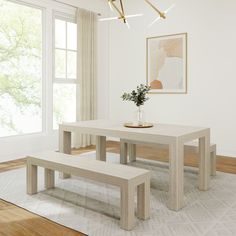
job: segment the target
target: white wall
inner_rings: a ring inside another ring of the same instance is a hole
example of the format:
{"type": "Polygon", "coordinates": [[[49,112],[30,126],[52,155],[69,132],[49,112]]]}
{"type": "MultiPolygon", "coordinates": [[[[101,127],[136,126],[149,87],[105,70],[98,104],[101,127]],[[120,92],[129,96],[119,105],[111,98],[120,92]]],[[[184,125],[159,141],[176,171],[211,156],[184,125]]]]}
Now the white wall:
{"type": "MultiPolygon", "coordinates": [[[[236,73],[234,69],[236,50],[235,44],[236,40],[235,24],[236,20],[236,0],[223,1],[219,0],[179,0],[175,2],[176,6],[165,21],[160,21],[148,30],[147,25],[156,17],[156,13],[141,0],[125,0],[125,8],[128,14],[139,13],[145,13],[144,17],[129,20],[131,27],[130,31],[123,24],[116,21],[109,23],[100,22],[98,29],[98,117],[127,120],[132,119],[135,108],[134,104],[122,102],[120,98],[122,92],[132,90],[137,84],[146,82],[146,37],[164,35],[184,32],[188,32],[188,95],[166,95],[162,94],[150,95],[151,99],[145,106],[146,118],[152,122],[173,123],[206,126],[212,129],[212,140],[218,144],[218,153],[236,157],[236,145],[234,137],[236,130],[236,113],[235,109],[236,105],[236,73]]],[[[30,152],[39,151],[43,149],[57,149],[58,142],[57,132],[46,132],[48,133],[5,138],[0,138],[0,162],[21,157],[30,152]]],[[[107,10],[105,0],[60,0],[73,5],[106,15],[107,10]]],[[[167,0],[157,2],[163,10],[175,1],[167,0]]],[[[41,2],[48,2],[47,0],[41,2]]]]}
{"type": "MultiPolygon", "coordinates": [[[[47,149],[57,150],[58,146],[58,135],[57,131],[52,131],[50,124],[44,133],[38,134],[34,134],[11,137],[0,138],[0,162],[6,161],[14,159],[23,157],[29,153],[35,152],[47,149]]],[[[107,86],[108,82],[108,37],[108,25],[100,25],[99,23],[98,30],[98,100],[98,117],[101,118],[108,116],[108,107],[107,102],[108,90],[107,86]]],[[[99,13],[105,15],[107,10],[105,1],[97,0],[60,0],[60,2],[63,2],[99,13]]],[[[47,34],[51,34],[51,11],[56,8],[59,12],[61,8],[66,9],[71,9],[71,7],[64,5],[59,4],[52,0],[44,0],[40,1],[34,0],[22,0],[24,1],[32,3],[32,1],[35,5],[39,4],[47,8],[46,15],[48,16],[47,21],[46,20],[48,29],[47,34]]],[[[51,46],[51,40],[50,35],[47,39],[47,57],[51,57],[52,50],[51,46]]],[[[52,103],[50,92],[51,86],[48,85],[47,98],[47,106],[52,103]]],[[[47,79],[52,81],[51,75],[51,71],[52,65],[49,63],[47,66],[48,69],[47,74],[47,79]]],[[[48,121],[50,121],[51,112],[47,112],[46,116],[48,121]]]]}
{"type": "Polygon", "coordinates": [[[161,1],[156,1],[162,9],[166,9],[171,3],[175,2],[176,6],[169,14],[166,20],[161,20],[151,28],[146,27],[156,16],[155,12],[142,1],[130,0],[125,2],[126,12],[131,14],[136,13],[145,13],[144,17],[137,18],[130,20],[131,29],[129,31],[123,24],[116,21],[110,23],[109,78],[109,95],[110,99],[109,110],[109,118],[114,119],[128,120],[132,119],[132,115],[136,108],[133,104],[122,102],[120,98],[121,94],[125,91],[129,91],[137,85],[146,81],[146,38],[152,36],[165,35],[188,32],[188,94],[184,95],[164,94],[160,94],[150,95],[150,99],[145,106],[145,113],[149,121],[156,122],[182,124],[211,127],[212,141],[218,144],[218,153],[221,154],[236,157],[236,91],[236,63],[235,59],[236,55],[236,33],[235,29],[236,15],[236,0],[230,0],[225,1],[217,0],[195,0],[161,1]]]}

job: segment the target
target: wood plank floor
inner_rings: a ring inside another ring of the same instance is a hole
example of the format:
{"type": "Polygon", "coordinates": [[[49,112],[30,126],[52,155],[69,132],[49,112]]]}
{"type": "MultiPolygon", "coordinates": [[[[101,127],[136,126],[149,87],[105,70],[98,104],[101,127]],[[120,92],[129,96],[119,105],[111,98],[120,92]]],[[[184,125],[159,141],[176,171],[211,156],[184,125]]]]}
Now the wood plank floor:
{"type": "MultiPolygon", "coordinates": [[[[168,162],[168,158],[169,154],[167,150],[163,150],[154,148],[155,147],[137,145],[137,156],[140,157],[147,159],[160,161],[163,162],[168,162]]],[[[236,158],[232,157],[220,156],[218,155],[216,159],[216,167],[217,171],[236,174],[236,158]]],[[[189,152],[185,152],[184,164],[187,166],[197,167],[198,165],[198,159],[197,154],[187,151],[189,152]]],[[[107,146],[107,150],[108,152],[119,153],[119,142],[109,141],[107,146]]]]}
{"type": "MultiPolygon", "coordinates": [[[[57,224],[44,218],[29,212],[21,208],[7,202],[0,200],[0,235],[6,236],[29,236],[33,235],[40,236],[54,236],[58,235],[63,236],[80,236],[85,234],[80,233],[57,224]]],[[[137,156],[148,159],[161,161],[164,162],[168,162],[168,151],[164,150],[158,150],[152,147],[141,146],[137,146],[137,156]]],[[[236,174],[236,158],[227,157],[221,156],[217,156],[217,170],[219,171],[236,174]]],[[[7,171],[23,167],[25,164],[25,159],[19,159],[11,162],[0,163],[0,172],[7,171]]],[[[190,166],[196,167],[198,164],[198,159],[196,154],[187,152],[185,156],[185,165],[190,166]]],[[[114,153],[119,153],[119,142],[108,141],[107,144],[107,151],[114,153]]],[[[74,154],[80,154],[91,151],[95,151],[95,146],[89,146],[89,147],[71,151],[74,154]]]]}
{"type": "Polygon", "coordinates": [[[0,200],[0,235],[3,236],[61,236],[83,236],[84,234],[78,232],[58,224],[47,219],[32,213],[17,206],[2,200],[0,200]]]}
{"type": "MultiPolygon", "coordinates": [[[[138,145],[137,148],[137,156],[140,157],[152,160],[155,160],[164,162],[168,162],[168,151],[164,150],[157,149],[153,147],[148,146],[144,146],[138,145]]],[[[223,156],[217,156],[216,165],[217,171],[236,174],[236,158],[223,156]]],[[[25,159],[19,159],[17,160],[8,162],[0,163],[0,172],[6,171],[22,167],[25,165],[25,159]]],[[[198,165],[198,159],[196,153],[186,152],[185,155],[185,164],[186,166],[190,166],[197,167],[198,165]]],[[[109,141],[107,143],[107,151],[110,152],[115,153],[119,153],[119,142],[109,141]]],[[[73,150],[72,153],[75,154],[81,154],[87,152],[93,151],[95,150],[95,146],[89,146],[89,147],[78,149],[80,150],[73,150]]]]}

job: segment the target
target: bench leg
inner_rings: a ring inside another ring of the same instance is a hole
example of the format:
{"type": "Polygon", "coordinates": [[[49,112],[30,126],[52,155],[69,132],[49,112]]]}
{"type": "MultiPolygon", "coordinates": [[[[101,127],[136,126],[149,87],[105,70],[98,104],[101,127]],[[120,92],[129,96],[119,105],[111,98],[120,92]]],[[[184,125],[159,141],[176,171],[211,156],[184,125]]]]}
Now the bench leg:
{"type": "Polygon", "coordinates": [[[121,139],[120,142],[120,163],[123,164],[127,164],[127,143],[122,141],[121,139]]]}
{"type": "Polygon", "coordinates": [[[120,220],[121,228],[125,230],[132,230],[134,226],[134,186],[131,186],[127,184],[121,187],[121,215],[120,220]]]}
{"type": "Polygon", "coordinates": [[[148,219],[150,216],[150,178],[147,180],[142,184],[137,187],[137,217],[144,220],[148,219]]]}
{"type": "Polygon", "coordinates": [[[54,188],[55,184],[55,174],[53,173],[56,173],[52,170],[45,168],[45,173],[44,171],[45,179],[45,188],[48,189],[54,188]]]}
{"type": "Polygon", "coordinates": [[[128,151],[129,161],[132,162],[136,161],[136,144],[129,143],[128,146],[128,151]]]}
{"type": "Polygon", "coordinates": [[[213,150],[210,155],[211,159],[211,176],[216,176],[216,148],[214,148],[214,152],[213,150]]]}
{"type": "Polygon", "coordinates": [[[27,194],[32,195],[37,193],[37,166],[31,164],[27,162],[27,194]]]}

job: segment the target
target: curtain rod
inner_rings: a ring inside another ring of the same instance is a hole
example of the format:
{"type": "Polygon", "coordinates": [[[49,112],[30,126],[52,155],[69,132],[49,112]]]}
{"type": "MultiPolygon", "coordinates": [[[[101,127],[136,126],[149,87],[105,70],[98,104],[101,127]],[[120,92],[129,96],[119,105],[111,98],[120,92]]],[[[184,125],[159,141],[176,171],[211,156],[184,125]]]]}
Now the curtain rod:
{"type": "MultiPolygon", "coordinates": [[[[79,7],[63,2],[58,0],[52,0],[55,2],[69,6],[76,9],[79,7]]],[[[94,12],[99,16],[101,16],[101,13],[94,12]]]]}

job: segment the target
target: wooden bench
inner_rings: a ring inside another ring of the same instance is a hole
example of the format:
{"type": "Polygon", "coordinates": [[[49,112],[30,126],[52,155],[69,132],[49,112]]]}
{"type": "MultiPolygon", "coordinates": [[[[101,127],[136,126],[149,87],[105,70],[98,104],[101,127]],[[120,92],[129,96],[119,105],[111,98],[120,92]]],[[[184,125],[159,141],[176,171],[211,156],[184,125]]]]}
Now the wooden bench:
{"type": "MultiPolygon", "coordinates": [[[[149,143],[140,142],[131,140],[121,139],[120,142],[120,155],[122,165],[127,163],[127,156],[129,156],[129,161],[134,162],[132,161],[136,161],[136,144],[151,146],[154,146],[160,149],[165,149],[169,148],[165,145],[160,144],[160,145],[149,143]]],[[[210,144],[210,172],[212,176],[215,176],[216,174],[216,144],[210,144]]],[[[194,152],[197,153],[199,152],[198,147],[198,142],[194,142],[196,141],[187,143],[184,145],[185,149],[185,150],[189,150],[194,152]]]]}
{"type": "Polygon", "coordinates": [[[49,189],[54,187],[54,171],[58,171],[90,179],[96,181],[120,187],[121,194],[121,198],[120,202],[121,206],[121,215],[120,220],[121,228],[127,230],[131,230],[134,226],[135,221],[134,216],[134,206],[135,190],[137,186],[137,217],[144,220],[149,218],[150,214],[150,172],[146,170],[118,164],[114,164],[96,160],[90,160],[61,153],[49,151],[33,155],[27,157],[27,194],[37,194],[37,167],[40,166],[45,168],[45,188],[49,189]]]}

